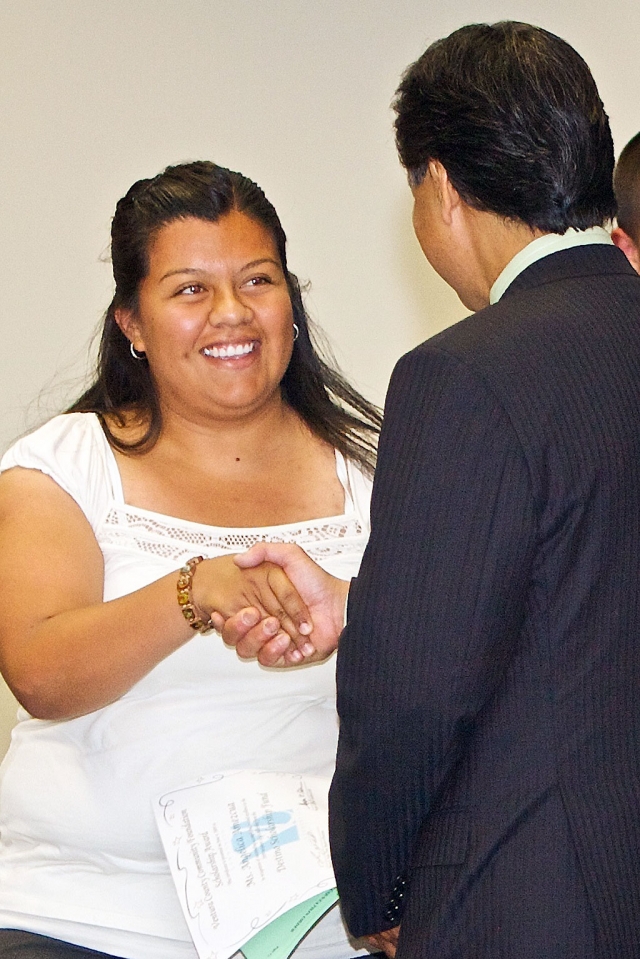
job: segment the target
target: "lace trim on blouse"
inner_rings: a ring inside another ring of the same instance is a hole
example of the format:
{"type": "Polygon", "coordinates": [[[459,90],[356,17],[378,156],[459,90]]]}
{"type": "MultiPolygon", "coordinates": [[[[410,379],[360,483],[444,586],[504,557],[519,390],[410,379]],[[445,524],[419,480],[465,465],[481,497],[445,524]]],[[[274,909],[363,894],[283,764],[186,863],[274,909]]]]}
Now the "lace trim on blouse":
{"type": "Polygon", "coordinates": [[[313,558],[320,559],[352,552],[354,546],[353,539],[365,536],[367,532],[357,515],[313,519],[285,525],[255,529],[209,527],[151,514],[131,507],[114,505],[105,517],[100,534],[100,545],[139,552],[181,563],[186,551],[212,556],[245,551],[257,542],[266,541],[285,543],[296,542],[313,558]]]}

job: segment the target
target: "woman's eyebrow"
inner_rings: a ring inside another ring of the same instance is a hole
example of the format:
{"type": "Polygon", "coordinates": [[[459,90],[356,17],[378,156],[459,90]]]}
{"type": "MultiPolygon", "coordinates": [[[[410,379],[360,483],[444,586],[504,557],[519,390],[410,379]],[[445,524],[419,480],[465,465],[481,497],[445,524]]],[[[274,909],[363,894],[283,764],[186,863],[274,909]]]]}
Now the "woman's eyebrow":
{"type": "MultiPolygon", "coordinates": [[[[193,275],[206,273],[208,270],[201,268],[191,268],[186,267],[182,268],[177,268],[169,271],[160,277],[160,282],[174,275],[186,274],[193,275]]],[[[243,270],[250,269],[264,263],[270,263],[281,269],[281,265],[278,260],[270,257],[263,257],[255,260],[243,265],[240,269],[243,270]]]]}

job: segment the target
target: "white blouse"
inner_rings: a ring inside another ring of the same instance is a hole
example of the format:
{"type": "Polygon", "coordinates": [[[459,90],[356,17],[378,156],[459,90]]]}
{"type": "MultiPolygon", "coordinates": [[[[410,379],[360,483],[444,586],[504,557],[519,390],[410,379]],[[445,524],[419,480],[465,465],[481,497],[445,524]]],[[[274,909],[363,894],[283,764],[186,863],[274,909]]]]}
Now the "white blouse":
{"type": "MultiPolygon", "coordinates": [[[[165,791],[215,771],[243,767],[331,776],[337,741],[334,656],[322,664],[290,669],[266,669],[254,661],[243,661],[214,634],[196,635],[152,670],[115,703],[78,718],[62,721],[37,720],[21,708],[8,753],[0,770],[0,926],[33,931],[131,959],[193,959],[196,955],[182,916],[152,814],[152,801],[165,791]]],[[[36,469],[52,477],[79,505],[93,530],[105,560],[104,601],[135,591],[172,571],[196,553],[209,557],[242,551],[261,539],[296,543],[329,572],[346,580],[357,573],[369,530],[370,480],[336,452],[337,473],[346,493],[343,515],[266,528],[223,528],[207,526],[126,505],[116,461],[94,413],[60,415],[16,443],[2,458],[0,471],[16,466],[36,469]]],[[[296,955],[308,959],[342,959],[353,954],[336,908],[306,938],[296,955]]]]}

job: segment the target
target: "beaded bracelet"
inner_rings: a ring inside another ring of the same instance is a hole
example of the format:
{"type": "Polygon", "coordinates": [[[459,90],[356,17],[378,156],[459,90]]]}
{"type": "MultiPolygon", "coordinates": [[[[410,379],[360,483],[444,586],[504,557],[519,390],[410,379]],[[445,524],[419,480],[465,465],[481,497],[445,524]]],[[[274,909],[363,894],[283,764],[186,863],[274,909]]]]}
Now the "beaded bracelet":
{"type": "Polygon", "coordinates": [[[193,629],[203,633],[213,629],[214,625],[210,618],[207,623],[201,618],[193,601],[191,589],[195,567],[204,560],[204,556],[197,556],[188,560],[184,566],[180,568],[177,584],[177,597],[180,608],[185,619],[193,629]]]}

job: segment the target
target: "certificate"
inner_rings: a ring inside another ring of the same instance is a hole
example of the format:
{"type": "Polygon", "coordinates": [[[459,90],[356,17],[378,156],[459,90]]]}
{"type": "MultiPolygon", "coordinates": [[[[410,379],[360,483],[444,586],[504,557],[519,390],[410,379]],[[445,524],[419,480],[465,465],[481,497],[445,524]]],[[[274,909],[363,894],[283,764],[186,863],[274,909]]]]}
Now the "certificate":
{"type": "Polygon", "coordinates": [[[240,770],[211,775],[161,795],[155,805],[156,819],[180,902],[200,959],[228,959],[242,949],[246,959],[286,959],[306,933],[337,900],[328,839],[328,779],[295,774],[240,770]]]}

